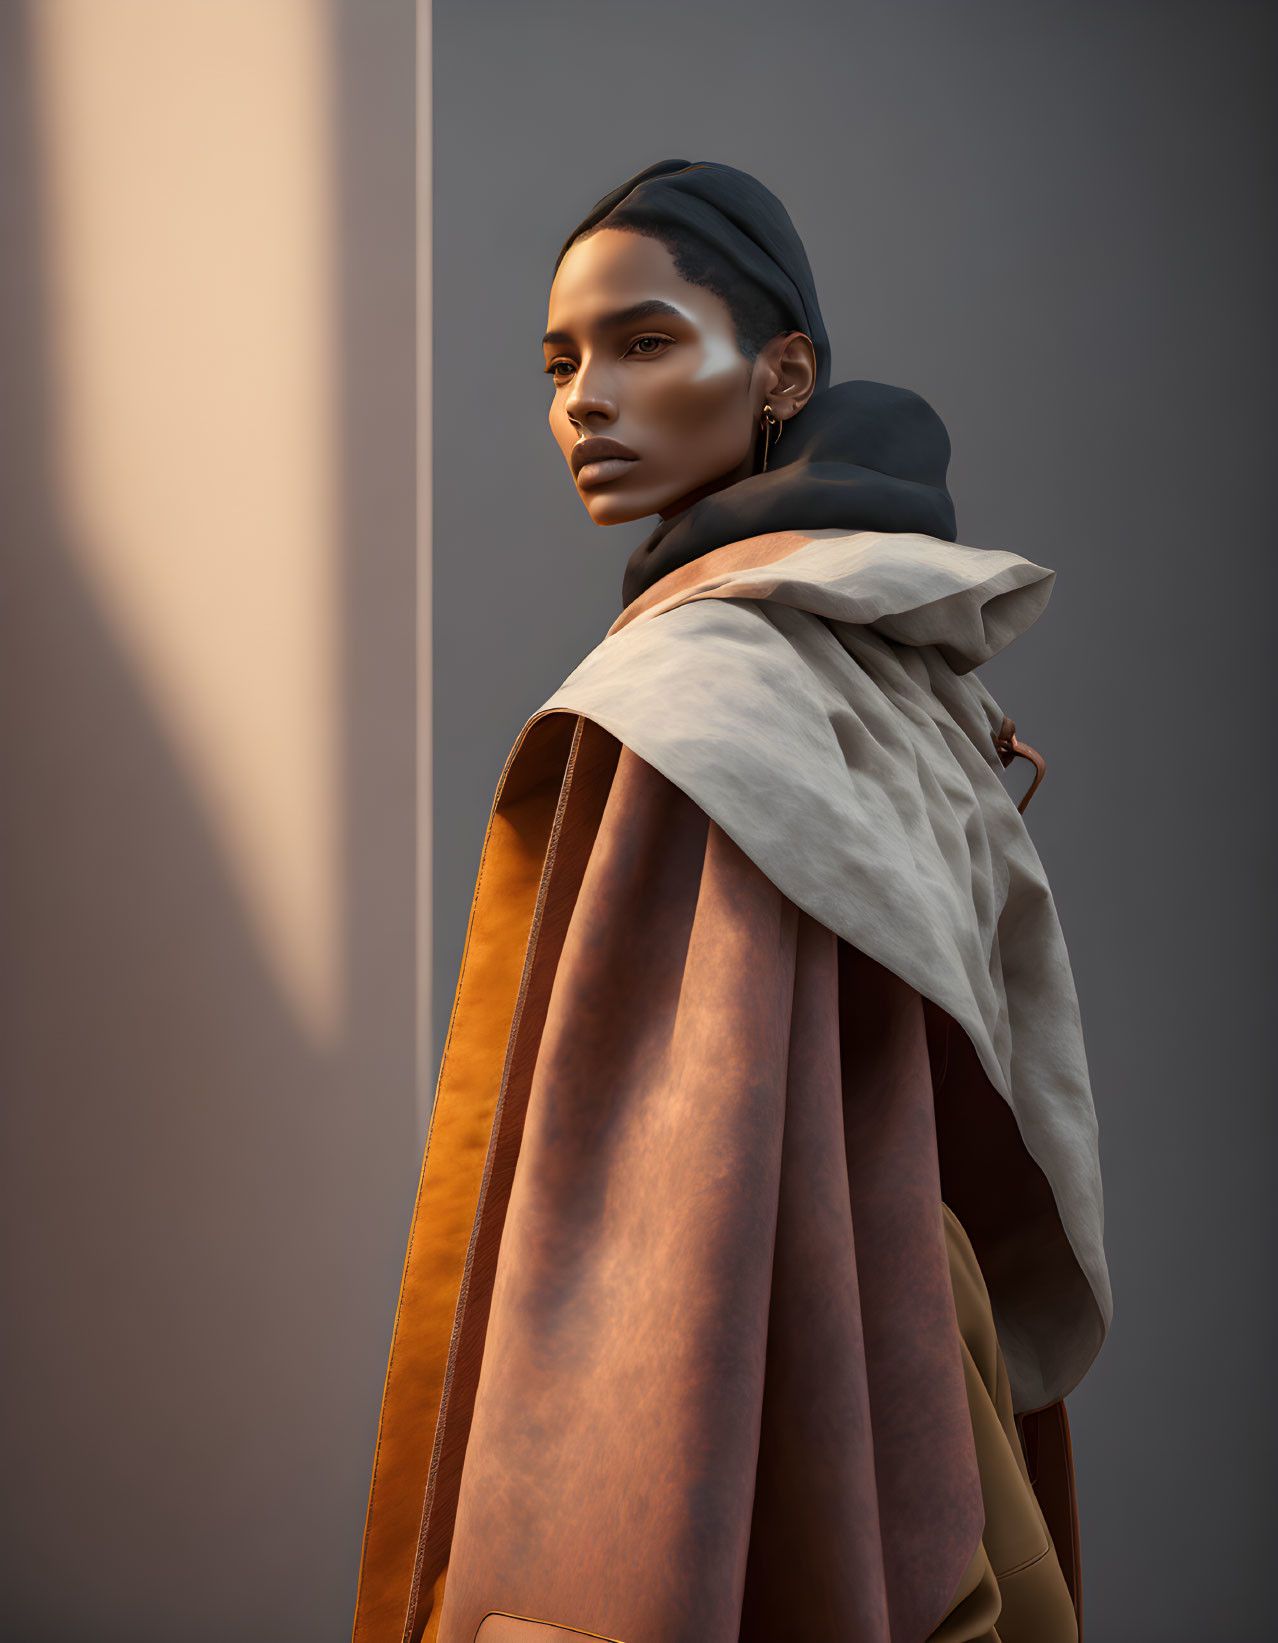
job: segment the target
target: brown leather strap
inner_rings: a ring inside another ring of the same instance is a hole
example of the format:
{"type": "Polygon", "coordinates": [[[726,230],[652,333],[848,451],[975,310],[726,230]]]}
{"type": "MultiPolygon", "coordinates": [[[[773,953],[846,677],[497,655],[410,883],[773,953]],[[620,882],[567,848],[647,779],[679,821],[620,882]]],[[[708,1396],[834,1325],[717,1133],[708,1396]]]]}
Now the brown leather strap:
{"type": "MultiPolygon", "coordinates": [[[[431,1615],[441,1573],[447,1568],[457,1499],[486,1334],[493,1279],[515,1164],[519,1156],[525,1111],[559,956],[621,746],[595,723],[579,716],[568,755],[527,941],[527,958],[508,1032],[509,1037],[446,1370],[402,1643],[419,1643],[431,1615]]],[[[477,886],[476,907],[483,893],[477,886]]]]}
{"type": "Polygon", "coordinates": [[[998,733],[992,733],[992,739],[1004,768],[1008,768],[1014,758],[1019,756],[1027,759],[1034,765],[1036,772],[1034,779],[1017,806],[1018,812],[1023,813],[1045,774],[1045,760],[1036,750],[1016,737],[1014,720],[1005,715],[998,733]]]}
{"type": "Polygon", "coordinates": [[[436,1432],[452,1355],[450,1346],[485,1176],[510,1031],[520,1003],[556,820],[563,821],[569,774],[583,734],[583,721],[571,714],[539,714],[525,727],[508,760],[490,813],[405,1261],[384,1390],[365,1527],[352,1643],[384,1643],[401,1639],[414,1580],[436,1432]]]}

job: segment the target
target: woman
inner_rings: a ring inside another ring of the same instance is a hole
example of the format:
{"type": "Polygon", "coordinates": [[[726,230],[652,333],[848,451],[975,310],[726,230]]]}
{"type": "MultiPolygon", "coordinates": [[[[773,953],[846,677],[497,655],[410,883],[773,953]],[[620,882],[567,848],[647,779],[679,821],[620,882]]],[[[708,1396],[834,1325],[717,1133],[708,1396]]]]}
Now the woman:
{"type": "Polygon", "coordinates": [[[758,181],[724,165],[662,161],[599,201],[559,254],[544,340],[553,432],[595,523],[662,517],[626,565],[622,612],[603,640],[525,727],[506,766],[488,826],[401,1291],[365,1533],[355,1639],[551,1643],[585,1635],[624,1643],[1074,1641],[1079,1581],[1064,1397],[1095,1358],[1109,1322],[1096,1131],[1069,962],[1041,865],[999,773],[1024,747],[971,671],[1032,623],[1054,575],[1018,556],[954,546],[944,427],[918,396],[870,382],[829,385],[829,350],[805,253],[784,208],[758,181]]]}

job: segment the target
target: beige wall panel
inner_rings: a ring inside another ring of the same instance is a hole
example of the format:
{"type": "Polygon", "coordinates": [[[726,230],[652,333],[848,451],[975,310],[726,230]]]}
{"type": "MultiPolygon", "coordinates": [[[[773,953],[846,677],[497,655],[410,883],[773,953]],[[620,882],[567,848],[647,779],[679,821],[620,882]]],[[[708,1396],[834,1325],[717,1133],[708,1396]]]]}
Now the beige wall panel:
{"type": "Polygon", "coordinates": [[[5,377],[0,423],[4,542],[2,890],[5,1281],[8,1319],[5,1632],[25,1639],[320,1639],[347,1635],[380,1386],[418,1154],[423,821],[429,801],[428,656],[419,658],[415,340],[415,33],[413,0],[44,0],[5,9],[0,27],[5,377]]]}

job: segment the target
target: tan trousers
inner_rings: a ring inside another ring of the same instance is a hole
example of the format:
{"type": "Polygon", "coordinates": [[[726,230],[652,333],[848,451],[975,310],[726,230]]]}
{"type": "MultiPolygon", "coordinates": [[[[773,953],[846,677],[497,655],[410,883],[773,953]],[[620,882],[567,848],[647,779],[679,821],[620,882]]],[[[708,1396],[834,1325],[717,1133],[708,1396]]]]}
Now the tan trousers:
{"type": "Polygon", "coordinates": [[[998,1342],[986,1287],[972,1247],[956,1215],[943,1205],[950,1270],[963,1345],[964,1368],[985,1509],[985,1525],[977,1551],[960,1584],[953,1607],[931,1635],[928,1643],[1077,1643],[1079,1632],[1075,1608],[1052,1537],[1034,1490],[1018,1433],[1003,1356],[998,1342]]]}

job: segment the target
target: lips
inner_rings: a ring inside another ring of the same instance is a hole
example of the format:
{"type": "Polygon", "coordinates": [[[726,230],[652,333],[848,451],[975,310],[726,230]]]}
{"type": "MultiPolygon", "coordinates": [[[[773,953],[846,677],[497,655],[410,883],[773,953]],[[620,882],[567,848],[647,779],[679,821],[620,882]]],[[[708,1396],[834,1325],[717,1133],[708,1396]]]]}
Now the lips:
{"type": "Polygon", "coordinates": [[[574,444],[570,454],[570,462],[579,486],[588,487],[606,482],[621,475],[638,459],[636,453],[617,441],[601,437],[592,437],[574,444]]]}

